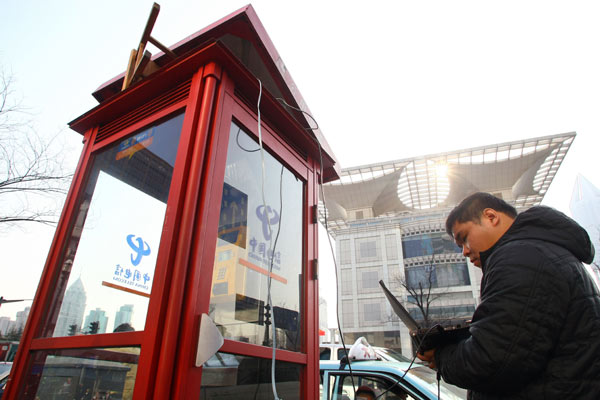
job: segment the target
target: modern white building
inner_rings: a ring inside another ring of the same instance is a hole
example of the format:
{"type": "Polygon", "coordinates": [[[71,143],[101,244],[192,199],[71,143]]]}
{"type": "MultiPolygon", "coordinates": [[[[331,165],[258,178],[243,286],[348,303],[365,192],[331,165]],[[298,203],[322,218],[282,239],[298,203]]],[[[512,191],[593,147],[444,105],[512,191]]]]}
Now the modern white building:
{"type": "Polygon", "coordinates": [[[365,336],[370,344],[400,349],[406,355],[413,354],[407,328],[398,320],[380,289],[379,280],[383,280],[417,320],[423,320],[423,315],[415,305],[415,295],[431,296],[421,304],[429,305],[429,320],[447,324],[470,319],[479,299],[481,271],[468,262],[445,232],[445,219],[451,209],[469,194],[479,191],[489,192],[516,206],[519,211],[540,204],[576,134],[567,133],[381,163],[343,169],[340,180],[324,185],[324,205],[321,210],[321,216],[330,234],[335,238],[338,275],[338,296],[341,325],[345,341],[351,343],[360,336],[365,336]],[[413,290],[412,296],[405,287],[413,290]]]}
{"type": "Polygon", "coordinates": [[[81,280],[79,277],[66,291],[57,321],[56,328],[53,335],[54,337],[67,336],[69,333],[69,328],[72,324],[77,326],[75,331],[78,332],[82,329],[82,324],[87,298],[85,289],[81,280]]]}
{"type": "Polygon", "coordinates": [[[134,304],[125,304],[120,307],[119,311],[116,312],[115,317],[114,328],[116,328],[123,324],[131,324],[133,313],[134,304]]]}
{"type": "Polygon", "coordinates": [[[16,322],[11,320],[10,317],[0,317],[0,335],[4,336],[15,326],[16,322]]]}
{"type": "Polygon", "coordinates": [[[573,217],[588,233],[596,251],[595,257],[590,270],[597,284],[600,286],[600,190],[596,187],[580,174],[576,178],[576,180],[572,194],[570,205],[570,210],[573,217]]]}
{"type": "Polygon", "coordinates": [[[16,313],[16,330],[20,330],[24,329],[26,323],[30,312],[31,307],[26,307],[25,309],[16,313]]]}
{"type": "Polygon", "coordinates": [[[97,333],[106,333],[107,326],[108,322],[108,318],[105,311],[99,308],[94,309],[90,311],[88,315],[85,319],[84,324],[82,328],[83,333],[88,333],[91,322],[98,322],[98,329],[97,333]]]}

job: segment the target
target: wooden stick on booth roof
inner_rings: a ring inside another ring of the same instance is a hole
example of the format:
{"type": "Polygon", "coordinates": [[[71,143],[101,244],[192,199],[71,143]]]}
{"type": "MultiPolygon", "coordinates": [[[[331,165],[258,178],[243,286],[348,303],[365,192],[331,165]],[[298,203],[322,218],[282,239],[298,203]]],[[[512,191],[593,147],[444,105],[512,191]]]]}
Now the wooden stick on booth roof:
{"type": "Polygon", "coordinates": [[[152,71],[158,69],[158,66],[150,60],[151,56],[150,52],[145,50],[148,41],[153,44],[158,48],[173,59],[176,58],[176,54],[158,40],[151,36],[151,33],[160,11],[160,5],[154,2],[150,14],[142,35],[138,48],[131,51],[126,72],[123,83],[122,90],[127,89],[136,79],[146,75],[145,72],[146,67],[152,71]]]}

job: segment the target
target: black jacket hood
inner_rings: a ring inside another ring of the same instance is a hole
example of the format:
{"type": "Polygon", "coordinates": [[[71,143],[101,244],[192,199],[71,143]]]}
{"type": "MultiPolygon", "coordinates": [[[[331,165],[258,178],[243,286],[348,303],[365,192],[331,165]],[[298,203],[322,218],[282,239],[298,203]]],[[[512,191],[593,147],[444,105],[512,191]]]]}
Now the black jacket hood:
{"type": "Polygon", "coordinates": [[[479,254],[483,265],[485,265],[485,261],[496,248],[509,241],[527,239],[536,239],[545,241],[556,244],[568,250],[580,261],[590,265],[594,258],[595,251],[588,234],[579,224],[561,212],[549,207],[543,206],[535,206],[519,214],[507,232],[489,249],[479,254]]]}

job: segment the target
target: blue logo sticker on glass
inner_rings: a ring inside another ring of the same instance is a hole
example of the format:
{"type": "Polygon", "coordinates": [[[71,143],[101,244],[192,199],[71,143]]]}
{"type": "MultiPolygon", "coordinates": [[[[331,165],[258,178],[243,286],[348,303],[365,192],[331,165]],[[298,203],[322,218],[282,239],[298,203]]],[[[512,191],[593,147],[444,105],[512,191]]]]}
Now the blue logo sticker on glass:
{"type": "Polygon", "coordinates": [[[135,253],[135,259],[133,252],[131,255],[131,261],[133,266],[137,266],[141,261],[143,256],[149,255],[151,251],[149,246],[141,237],[137,237],[136,240],[137,244],[132,241],[135,235],[131,234],[127,236],[127,243],[132,249],[135,253]]]}
{"type": "Polygon", "coordinates": [[[256,208],[256,214],[262,223],[262,230],[265,240],[271,240],[271,233],[268,225],[276,225],[279,221],[279,215],[276,210],[272,209],[270,206],[266,206],[266,212],[265,210],[265,206],[261,205],[256,208]],[[272,213],[273,215],[270,219],[269,214],[272,213]]]}

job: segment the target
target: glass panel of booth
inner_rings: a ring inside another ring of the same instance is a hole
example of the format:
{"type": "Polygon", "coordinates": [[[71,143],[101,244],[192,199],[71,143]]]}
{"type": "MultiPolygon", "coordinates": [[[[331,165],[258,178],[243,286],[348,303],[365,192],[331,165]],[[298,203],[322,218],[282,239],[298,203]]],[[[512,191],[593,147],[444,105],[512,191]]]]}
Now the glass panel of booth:
{"type": "Polygon", "coordinates": [[[117,399],[128,400],[132,398],[140,351],[140,347],[126,347],[122,348],[101,348],[71,349],[33,352],[25,386],[18,398],[27,399],[117,399]]]}
{"type": "Polygon", "coordinates": [[[44,335],[53,337],[140,330],[144,329],[148,305],[169,191],[184,115],[181,113],[136,132],[101,149],[94,155],[79,203],[70,237],[66,243],[58,281],[48,318],[45,324],[44,335]]]}
{"type": "MultiPolygon", "coordinates": [[[[200,399],[229,399],[234,400],[247,398],[258,399],[272,398],[271,371],[271,360],[261,358],[237,355],[218,352],[203,365],[203,370],[200,399]]],[[[300,399],[300,377],[302,369],[301,365],[287,362],[277,361],[277,391],[280,398],[288,400],[300,399]]]]}
{"type": "Polygon", "coordinates": [[[226,339],[267,346],[272,346],[271,323],[275,325],[275,342],[277,348],[293,351],[301,351],[303,274],[303,226],[304,182],[264,149],[264,186],[262,174],[262,158],[258,143],[242,130],[240,126],[232,122],[230,131],[220,213],[209,310],[209,314],[226,339]],[[272,308],[267,305],[270,291],[272,308]],[[268,276],[272,279],[269,289],[268,276]]]}

